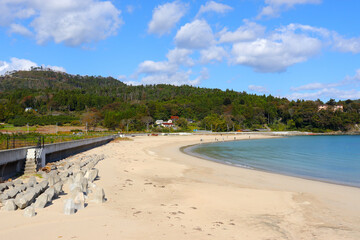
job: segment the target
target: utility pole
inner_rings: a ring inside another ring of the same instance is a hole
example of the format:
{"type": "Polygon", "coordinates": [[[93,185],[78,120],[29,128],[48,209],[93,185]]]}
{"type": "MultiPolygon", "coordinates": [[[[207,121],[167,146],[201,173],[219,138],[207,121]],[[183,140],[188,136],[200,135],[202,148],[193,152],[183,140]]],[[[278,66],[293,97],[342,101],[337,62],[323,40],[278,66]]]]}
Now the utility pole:
{"type": "Polygon", "coordinates": [[[56,121],[56,134],[58,134],[58,123],[56,121]]]}
{"type": "Polygon", "coordinates": [[[27,132],[29,135],[29,123],[27,123],[27,132]]]}

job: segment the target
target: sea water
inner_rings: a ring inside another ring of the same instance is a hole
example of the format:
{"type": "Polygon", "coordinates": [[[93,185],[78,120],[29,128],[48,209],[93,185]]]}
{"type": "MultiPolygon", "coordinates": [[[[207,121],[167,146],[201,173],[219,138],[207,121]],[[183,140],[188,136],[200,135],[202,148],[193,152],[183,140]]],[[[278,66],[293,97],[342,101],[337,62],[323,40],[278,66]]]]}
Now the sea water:
{"type": "Polygon", "coordinates": [[[350,136],[300,136],[270,139],[245,140],[228,142],[220,142],[205,144],[200,144],[187,148],[185,152],[212,160],[241,167],[261,170],[304,178],[317,180],[352,186],[360,187],[360,136],[350,136]]]}

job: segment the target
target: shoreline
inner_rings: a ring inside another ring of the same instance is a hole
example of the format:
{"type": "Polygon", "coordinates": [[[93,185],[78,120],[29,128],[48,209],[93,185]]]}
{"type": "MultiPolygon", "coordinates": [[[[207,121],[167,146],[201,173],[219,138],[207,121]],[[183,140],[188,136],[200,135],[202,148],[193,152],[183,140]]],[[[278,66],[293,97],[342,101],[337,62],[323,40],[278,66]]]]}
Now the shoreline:
{"type": "MultiPolygon", "coordinates": [[[[340,182],[333,181],[308,177],[294,174],[294,175],[283,172],[279,172],[253,167],[242,165],[237,165],[226,161],[218,160],[214,158],[208,157],[204,155],[198,154],[191,152],[191,150],[186,151],[186,149],[188,149],[195,146],[203,144],[214,144],[219,142],[210,142],[208,143],[199,143],[183,146],[182,146],[178,149],[184,154],[204,160],[214,162],[225,165],[249,170],[258,171],[267,173],[278,174],[284,176],[293,177],[301,179],[331,184],[348,187],[352,187],[355,188],[360,189],[360,186],[357,186],[340,182]]],[[[253,139],[240,139],[238,140],[228,140],[225,142],[244,141],[255,140],[253,139]]],[[[279,136],[275,138],[281,138],[292,137],[294,136],[279,136]]],[[[333,135],[328,135],[331,136],[333,135]]]]}
{"type": "MultiPolygon", "coordinates": [[[[30,219],[23,217],[21,211],[9,212],[0,211],[0,234],[5,239],[20,239],[25,237],[30,240],[35,239],[143,239],[157,240],[208,239],[281,239],[327,240],[332,239],[360,239],[360,207],[358,203],[360,196],[360,189],[308,180],[276,174],[240,168],[205,160],[182,153],[179,148],[186,145],[199,143],[201,137],[205,142],[213,141],[214,136],[145,136],[132,138],[132,141],[116,141],[74,156],[79,159],[94,154],[104,154],[105,160],[98,163],[100,179],[94,183],[104,188],[107,202],[97,205],[90,204],[84,209],[73,215],[67,216],[62,213],[63,201],[67,196],[62,196],[46,208],[37,210],[38,215],[30,219]]],[[[271,138],[272,136],[259,136],[255,138],[271,138]]]]}

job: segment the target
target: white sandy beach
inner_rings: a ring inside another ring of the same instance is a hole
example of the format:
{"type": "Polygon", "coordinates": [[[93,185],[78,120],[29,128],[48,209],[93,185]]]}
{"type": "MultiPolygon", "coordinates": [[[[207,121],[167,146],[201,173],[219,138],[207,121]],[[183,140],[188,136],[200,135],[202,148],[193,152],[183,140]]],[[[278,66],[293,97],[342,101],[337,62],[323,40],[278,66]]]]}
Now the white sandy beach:
{"type": "MultiPolygon", "coordinates": [[[[134,141],[124,141],[114,142],[78,155],[76,157],[94,154],[103,154],[107,157],[97,165],[101,179],[95,182],[104,188],[108,202],[101,204],[90,203],[87,207],[73,215],[64,215],[62,211],[63,201],[67,196],[63,196],[44,209],[37,210],[37,216],[30,218],[22,217],[23,211],[9,212],[0,211],[0,240],[23,239],[137,239],[255,239],[325,239],[360,239],[360,189],[308,180],[229,166],[201,159],[184,154],[178,149],[182,146],[200,143],[200,137],[206,142],[214,141],[214,136],[147,136],[131,138],[134,141]]],[[[269,137],[260,135],[254,135],[250,138],[269,137]]],[[[242,138],[249,139],[245,134],[242,138]]]]}

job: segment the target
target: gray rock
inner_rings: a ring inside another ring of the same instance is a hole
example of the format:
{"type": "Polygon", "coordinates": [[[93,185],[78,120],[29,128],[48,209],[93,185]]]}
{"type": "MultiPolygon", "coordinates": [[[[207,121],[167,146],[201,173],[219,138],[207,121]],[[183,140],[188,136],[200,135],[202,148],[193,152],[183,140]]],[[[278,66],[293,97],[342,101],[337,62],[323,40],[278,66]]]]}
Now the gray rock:
{"type": "Polygon", "coordinates": [[[75,213],[76,211],[75,207],[75,203],[74,203],[73,199],[67,199],[66,201],[65,199],[64,206],[63,210],[65,215],[70,215],[75,213]]]}
{"type": "Polygon", "coordinates": [[[22,214],[26,217],[32,217],[36,216],[35,208],[31,206],[27,207],[24,211],[24,214],[22,214]]]}
{"type": "Polygon", "coordinates": [[[40,195],[36,200],[34,206],[36,208],[44,208],[46,206],[49,201],[48,196],[48,195],[44,193],[40,195]]]}
{"type": "Polygon", "coordinates": [[[17,209],[17,205],[15,203],[13,199],[8,199],[10,200],[5,201],[5,203],[3,207],[1,209],[5,211],[15,211],[17,209]]]}

